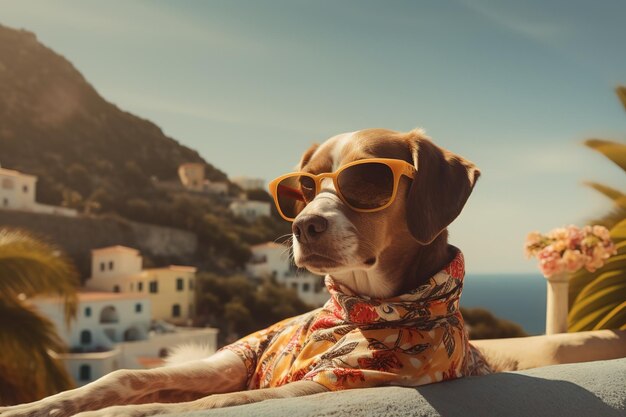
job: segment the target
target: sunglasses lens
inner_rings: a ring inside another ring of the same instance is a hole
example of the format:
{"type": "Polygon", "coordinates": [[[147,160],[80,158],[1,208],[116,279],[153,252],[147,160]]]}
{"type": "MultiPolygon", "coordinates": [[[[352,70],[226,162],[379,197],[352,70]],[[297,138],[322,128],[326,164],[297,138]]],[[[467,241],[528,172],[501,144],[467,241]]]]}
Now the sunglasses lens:
{"type": "Polygon", "coordinates": [[[394,175],[392,169],[384,163],[371,162],[355,165],[347,168],[340,172],[337,178],[338,185],[342,195],[349,204],[358,209],[373,209],[381,207],[388,203],[392,197],[394,184],[394,175]]]}
{"type": "Polygon", "coordinates": [[[286,218],[294,219],[315,196],[315,183],[311,177],[295,175],[286,178],[280,181],[277,186],[277,198],[278,208],[286,218]]]}

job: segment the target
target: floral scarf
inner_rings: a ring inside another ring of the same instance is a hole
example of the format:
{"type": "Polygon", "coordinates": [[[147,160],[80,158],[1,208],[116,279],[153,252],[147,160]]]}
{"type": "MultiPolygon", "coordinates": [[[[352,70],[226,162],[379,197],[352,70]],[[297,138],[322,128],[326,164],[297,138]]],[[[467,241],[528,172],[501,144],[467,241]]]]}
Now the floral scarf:
{"type": "Polygon", "coordinates": [[[284,320],[268,328],[252,334],[224,348],[235,352],[243,359],[248,371],[248,389],[275,387],[299,380],[309,380],[317,382],[331,390],[371,387],[385,385],[416,386],[472,375],[482,375],[492,372],[481,355],[469,342],[459,307],[464,274],[463,254],[459,251],[451,263],[421,286],[408,293],[389,299],[372,299],[354,294],[327,275],[325,282],[331,296],[329,301],[321,308],[296,317],[284,320]]]}

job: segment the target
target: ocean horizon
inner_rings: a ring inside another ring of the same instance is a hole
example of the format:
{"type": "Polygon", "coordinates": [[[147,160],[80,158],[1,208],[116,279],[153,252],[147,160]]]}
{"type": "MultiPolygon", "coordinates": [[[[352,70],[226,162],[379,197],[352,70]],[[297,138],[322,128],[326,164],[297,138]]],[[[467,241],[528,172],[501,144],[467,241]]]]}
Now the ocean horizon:
{"type": "Polygon", "coordinates": [[[546,279],[538,273],[505,273],[499,274],[491,273],[489,274],[467,274],[464,280],[464,288],[459,305],[466,308],[480,307],[488,310],[498,317],[512,321],[520,325],[530,335],[545,334],[546,294],[546,279]]]}

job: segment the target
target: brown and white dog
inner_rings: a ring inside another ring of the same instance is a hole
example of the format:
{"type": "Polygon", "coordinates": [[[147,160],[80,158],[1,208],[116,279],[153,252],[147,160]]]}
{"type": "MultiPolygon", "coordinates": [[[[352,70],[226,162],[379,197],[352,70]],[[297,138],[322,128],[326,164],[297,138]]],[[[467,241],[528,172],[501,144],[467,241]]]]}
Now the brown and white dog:
{"type": "MultiPolygon", "coordinates": [[[[448,264],[455,257],[455,249],[447,244],[447,226],[459,215],[481,173],[472,163],[435,145],[418,130],[402,133],[379,129],[372,129],[338,135],[308,150],[301,159],[299,170],[311,173],[333,172],[345,164],[365,158],[388,158],[406,161],[415,166],[416,174],[413,180],[406,178],[401,180],[395,202],[383,210],[371,213],[362,213],[351,210],[338,198],[331,181],[324,181],[322,190],[299,214],[293,224],[293,251],[296,264],[316,273],[331,275],[334,280],[362,297],[387,298],[406,293],[418,287],[448,264]]],[[[240,356],[227,349],[209,357],[163,368],[148,370],[118,370],[84,387],[61,393],[33,403],[0,409],[1,417],[32,416],[142,416],[230,406],[272,399],[308,395],[328,391],[325,386],[309,380],[296,380],[278,387],[246,390],[250,376],[240,356]]],[[[559,338],[528,338],[520,349],[521,344],[502,342],[475,344],[486,353],[487,360],[495,370],[525,368],[550,364],[616,357],[623,346],[624,338],[607,332],[590,335],[579,334],[575,339],[559,338]],[[581,346],[600,346],[604,350],[601,354],[582,356],[574,354],[581,346]]]]}

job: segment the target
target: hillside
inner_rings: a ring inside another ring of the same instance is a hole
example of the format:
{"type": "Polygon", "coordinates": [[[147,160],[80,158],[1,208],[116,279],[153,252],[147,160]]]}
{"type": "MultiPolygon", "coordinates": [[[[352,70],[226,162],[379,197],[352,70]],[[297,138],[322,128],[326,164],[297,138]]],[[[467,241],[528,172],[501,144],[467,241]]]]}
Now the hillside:
{"type": "Polygon", "coordinates": [[[209,178],[223,180],[226,176],[202,159],[197,152],[182,145],[164,134],[158,126],[122,110],[103,99],[68,60],[41,44],[32,33],[0,26],[0,132],[0,165],[39,175],[41,184],[38,200],[45,203],[57,204],[62,202],[64,191],[76,192],[85,200],[95,193],[122,188],[130,194],[149,183],[151,176],[163,180],[176,178],[177,166],[183,162],[201,162],[207,165],[206,171],[209,178]]]}
{"type": "MultiPolygon", "coordinates": [[[[287,224],[277,217],[261,219],[251,225],[233,217],[223,199],[169,191],[155,185],[155,181],[176,180],[178,166],[184,162],[199,162],[206,165],[206,176],[213,180],[227,180],[225,174],[208,163],[195,151],[166,136],[155,124],[124,111],[103,99],[69,61],[40,43],[34,34],[23,30],[16,30],[0,25],[0,165],[39,176],[36,199],[43,203],[69,206],[90,214],[116,216],[140,222],[189,230],[198,236],[198,252],[195,257],[195,265],[224,273],[242,265],[249,256],[249,245],[272,239],[289,231],[287,224]]],[[[255,198],[269,199],[267,192],[255,198]]],[[[238,188],[231,184],[231,191],[238,192],[238,188]]],[[[57,242],[69,248],[68,242],[57,242]]]]}

